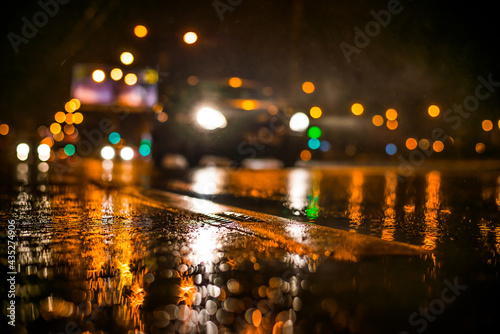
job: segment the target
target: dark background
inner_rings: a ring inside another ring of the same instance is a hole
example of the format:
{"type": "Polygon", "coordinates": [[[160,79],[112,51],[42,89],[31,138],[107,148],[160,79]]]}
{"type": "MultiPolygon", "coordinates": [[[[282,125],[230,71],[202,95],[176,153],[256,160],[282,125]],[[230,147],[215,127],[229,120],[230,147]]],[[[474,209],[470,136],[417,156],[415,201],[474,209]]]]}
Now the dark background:
{"type": "MultiPolygon", "coordinates": [[[[436,102],[444,109],[474,93],[478,75],[486,76],[490,73],[500,82],[498,59],[498,14],[494,2],[480,1],[455,1],[452,5],[434,1],[401,1],[402,13],[392,16],[391,22],[348,64],[338,45],[342,42],[353,43],[355,25],[363,30],[366,23],[373,20],[369,11],[387,9],[387,1],[326,1],[285,0],[269,1],[244,0],[231,11],[226,11],[222,22],[211,1],[150,1],[113,0],[75,1],[59,6],[58,13],[48,21],[28,43],[19,45],[19,52],[15,53],[7,37],[9,31],[21,35],[22,16],[32,21],[33,15],[42,9],[36,1],[19,1],[6,3],[2,11],[1,78],[0,122],[8,123],[14,132],[35,131],[38,126],[50,124],[54,113],[70,98],[71,70],[73,64],[80,62],[119,64],[119,53],[129,49],[136,57],[134,65],[156,67],[160,72],[160,94],[175,87],[189,75],[208,76],[239,76],[257,79],[271,85],[292,104],[306,105],[313,97],[301,95],[300,84],[307,79],[317,84],[313,102],[323,103],[325,114],[348,114],[352,101],[361,101],[372,110],[394,106],[404,110],[400,119],[412,120],[412,126],[425,123],[428,117],[415,115],[414,108],[436,102]],[[182,43],[183,33],[190,30],[196,31],[200,39],[193,46],[182,43]],[[149,28],[149,35],[142,40],[133,35],[133,26],[143,24],[149,28]]],[[[478,119],[498,116],[498,92],[481,104],[478,119]]]]}

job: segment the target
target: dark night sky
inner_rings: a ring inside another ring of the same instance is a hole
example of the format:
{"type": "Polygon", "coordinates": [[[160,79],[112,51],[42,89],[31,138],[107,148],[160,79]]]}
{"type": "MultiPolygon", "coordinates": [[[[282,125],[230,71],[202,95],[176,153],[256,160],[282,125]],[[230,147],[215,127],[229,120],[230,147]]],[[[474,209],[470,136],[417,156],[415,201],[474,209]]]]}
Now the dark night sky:
{"type": "MultiPolygon", "coordinates": [[[[137,66],[161,66],[162,71],[169,72],[162,85],[176,86],[177,81],[191,74],[204,76],[235,75],[258,79],[272,85],[285,94],[298,95],[301,86],[294,83],[309,80],[317,83],[318,89],[315,99],[328,106],[333,114],[356,99],[378,108],[390,105],[414,106],[435,101],[447,107],[472,93],[477,83],[477,76],[491,74],[500,81],[500,69],[498,63],[498,13],[493,2],[455,1],[452,6],[437,1],[423,0],[401,0],[402,12],[392,17],[390,22],[348,65],[338,45],[342,42],[353,43],[355,25],[361,28],[372,19],[369,11],[387,9],[387,1],[307,0],[271,1],[244,0],[232,11],[224,12],[224,21],[220,20],[211,0],[195,1],[146,1],[116,0],[71,1],[61,7],[26,45],[21,44],[16,55],[6,37],[9,32],[20,33],[23,24],[21,17],[31,18],[40,8],[36,1],[15,1],[16,8],[2,11],[3,19],[2,61],[0,71],[2,82],[0,105],[0,122],[12,123],[14,128],[30,131],[50,122],[54,112],[61,109],[70,96],[71,66],[77,62],[118,63],[118,55],[125,50],[131,50],[136,56],[137,66]],[[200,39],[194,46],[186,46],[181,42],[182,34],[190,29],[198,32],[200,39]],[[133,36],[132,29],[139,22],[149,27],[150,35],[141,41],[133,36]]],[[[498,115],[498,94],[485,102],[483,112],[488,115],[498,115]]]]}

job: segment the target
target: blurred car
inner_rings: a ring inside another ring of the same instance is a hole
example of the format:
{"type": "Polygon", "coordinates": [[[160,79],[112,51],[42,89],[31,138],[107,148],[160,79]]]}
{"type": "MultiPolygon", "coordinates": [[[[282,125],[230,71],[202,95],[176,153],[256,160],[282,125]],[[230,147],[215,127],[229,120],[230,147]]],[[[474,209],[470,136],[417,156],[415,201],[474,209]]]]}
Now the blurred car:
{"type": "Polygon", "coordinates": [[[224,78],[222,79],[200,80],[182,87],[162,113],[166,113],[156,122],[153,132],[153,140],[152,155],[156,165],[160,166],[167,155],[180,154],[186,158],[190,166],[196,166],[203,156],[210,155],[229,158],[233,165],[240,165],[245,159],[264,158],[276,158],[282,161],[285,166],[293,165],[299,154],[289,127],[290,118],[284,113],[284,103],[275,98],[272,88],[263,86],[256,82],[238,78],[224,78]]]}

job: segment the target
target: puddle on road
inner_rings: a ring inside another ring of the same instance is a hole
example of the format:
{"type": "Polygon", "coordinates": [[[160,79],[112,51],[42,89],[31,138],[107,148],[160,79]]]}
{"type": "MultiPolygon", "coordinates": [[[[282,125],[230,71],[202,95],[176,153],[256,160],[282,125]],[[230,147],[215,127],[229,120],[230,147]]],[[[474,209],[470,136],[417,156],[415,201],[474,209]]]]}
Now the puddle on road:
{"type": "MultiPolygon", "coordinates": [[[[3,218],[15,219],[18,245],[16,263],[16,332],[33,333],[270,333],[381,333],[406,331],[413,332],[423,327],[421,314],[414,319],[420,321],[418,326],[409,322],[409,317],[421,307],[435,307],[436,321],[425,321],[426,333],[439,332],[444,328],[460,330],[464,323],[473,326],[493,317],[494,309],[484,312],[488,305],[475,309],[484,296],[469,294],[457,295],[454,303],[444,305],[446,311],[437,309],[443,290],[456,279],[470,290],[477,290],[475,273],[472,277],[450,267],[433,254],[421,257],[380,257],[357,261],[335,261],[325,254],[302,254],[273,240],[263,239],[243,233],[210,225],[197,215],[162,208],[111,189],[106,190],[82,182],[81,178],[73,178],[71,182],[53,185],[48,182],[48,175],[35,170],[37,182],[30,183],[27,169],[23,167],[19,179],[20,184],[12,194],[11,211],[2,213],[3,218]],[[458,316],[461,321],[451,322],[458,316]]],[[[386,178],[386,212],[394,208],[393,181],[386,178]]],[[[481,268],[480,272],[487,287],[495,273],[481,268]]],[[[433,219],[432,207],[437,205],[436,199],[429,198],[429,220],[433,219]]],[[[5,249],[2,253],[2,263],[6,262],[5,249]]],[[[487,224],[482,235],[489,236],[487,224]]]]}

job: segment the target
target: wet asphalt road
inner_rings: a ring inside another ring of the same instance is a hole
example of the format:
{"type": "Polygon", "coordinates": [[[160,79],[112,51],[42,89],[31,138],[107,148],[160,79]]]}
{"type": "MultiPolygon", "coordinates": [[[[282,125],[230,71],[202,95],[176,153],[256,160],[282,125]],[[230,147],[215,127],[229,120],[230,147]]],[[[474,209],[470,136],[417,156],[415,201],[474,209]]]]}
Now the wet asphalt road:
{"type": "MultiPolygon", "coordinates": [[[[88,161],[78,167],[60,171],[51,166],[20,163],[2,167],[1,228],[2,234],[1,263],[4,273],[12,271],[8,257],[9,221],[14,222],[16,253],[14,264],[16,298],[15,327],[6,325],[6,329],[18,333],[234,333],[479,333],[495,332],[498,328],[500,228],[498,217],[500,202],[500,174],[495,170],[454,170],[435,168],[402,180],[392,168],[313,167],[282,170],[235,170],[211,167],[182,172],[156,172],[149,165],[105,164],[95,161],[88,161]],[[164,190],[233,206],[229,207],[158,191],[164,190]],[[238,207],[296,220],[302,223],[251,213],[238,207]]],[[[10,314],[7,310],[9,283],[2,292],[4,315],[10,314]]],[[[3,283],[13,275],[3,274],[3,283]]]]}

